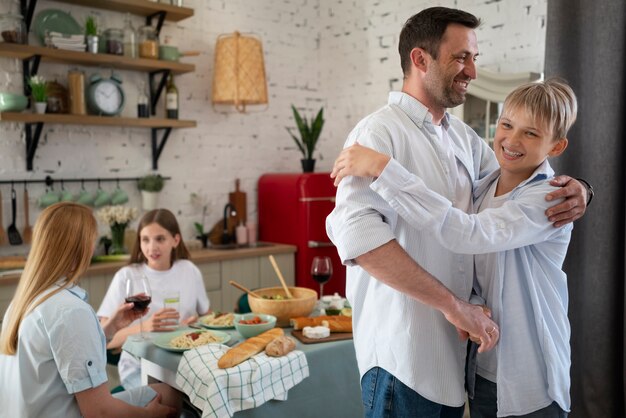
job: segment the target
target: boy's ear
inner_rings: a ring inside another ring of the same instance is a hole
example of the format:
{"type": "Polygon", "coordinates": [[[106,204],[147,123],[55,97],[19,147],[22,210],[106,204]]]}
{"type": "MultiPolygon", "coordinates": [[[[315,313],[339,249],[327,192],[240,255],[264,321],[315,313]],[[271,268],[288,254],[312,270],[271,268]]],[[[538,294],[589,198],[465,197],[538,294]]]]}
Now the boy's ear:
{"type": "Polygon", "coordinates": [[[548,154],[549,157],[555,157],[560,155],[564,152],[568,145],[568,141],[567,138],[561,138],[556,141],[556,143],[552,149],[548,154]]]}
{"type": "Polygon", "coordinates": [[[410,53],[410,57],[413,65],[421,71],[426,73],[427,67],[427,62],[430,57],[426,51],[421,48],[414,48],[410,53]]]}

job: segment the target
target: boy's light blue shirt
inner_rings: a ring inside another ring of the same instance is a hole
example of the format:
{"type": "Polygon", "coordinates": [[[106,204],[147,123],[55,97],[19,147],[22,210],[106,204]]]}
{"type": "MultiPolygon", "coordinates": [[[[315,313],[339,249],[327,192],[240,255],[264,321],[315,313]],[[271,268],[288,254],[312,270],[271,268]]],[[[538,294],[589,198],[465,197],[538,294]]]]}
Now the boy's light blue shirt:
{"type": "MultiPolygon", "coordinates": [[[[94,311],[86,301],[88,295],[82,288],[75,286],[68,289],[63,289],[40,304],[24,318],[20,326],[17,353],[11,357],[0,353],[0,403],[2,410],[1,415],[9,417],[81,417],[74,393],[99,386],[107,381],[106,372],[106,340],[94,311]]],[[[4,320],[5,324],[12,307],[8,308],[4,320]]]]}
{"type": "MultiPolygon", "coordinates": [[[[556,203],[545,201],[545,195],[555,189],[548,180],[554,173],[547,160],[525,181],[512,190],[507,201],[500,207],[469,215],[452,207],[450,201],[427,188],[422,180],[409,172],[392,158],[380,177],[369,186],[385,199],[399,214],[416,228],[430,232],[441,245],[457,253],[472,254],[498,252],[497,262],[496,293],[501,297],[491,302],[500,319],[501,336],[497,348],[498,416],[527,414],[556,401],[563,410],[569,411],[570,326],[567,316],[568,293],[565,273],[561,270],[571,235],[572,223],[557,229],[546,219],[545,210],[556,203]]],[[[492,183],[499,177],[498,171],[475,183],[474,193],[477,207],[492,183]]]]}

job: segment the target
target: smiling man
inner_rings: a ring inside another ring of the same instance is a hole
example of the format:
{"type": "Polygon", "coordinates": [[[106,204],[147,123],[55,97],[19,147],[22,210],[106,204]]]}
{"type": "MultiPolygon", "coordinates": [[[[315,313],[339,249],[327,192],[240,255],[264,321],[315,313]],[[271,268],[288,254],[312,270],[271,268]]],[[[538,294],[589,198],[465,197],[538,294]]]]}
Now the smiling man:
{"type": "MultiPolygon", "coordinates": [[[[470,334],[481,342],[480,351],[486,352],[494,347],[499,337],[499,328],[483,311],[482,307],[468,304],[473,282],[474,263],[471,255],[455,254],[399,216],[387,201],[370,189],[371,178],[346,177],[339,186],[335,208],[327,220],[327,233],[335,244],[343,262],[348,265],[346,293],[353,309],[354,341],[361,378],[362,396],[366,417],[461,417],[463,413],[466,342],[458,337],[470,334]]],[[[417,14],[406,22],[400,35],[399,48],[404,79],[402,92],[391,92],[387,105],[362,120],[351,133],[345,145],[360,143],[392,157],[408,171],[422,178],[430,189],[448,198],[455,207],[467,213],[473,212],[472,185],[498,168],[493,152],[477,134],[460,120],[448,114],[445,109],[464,103],[469,83],[476,77],[477,40],[474,30],[480,23],[479,19],[464,11],[434,6],[417,14]]],[[[578,182],[563,178],[566,186],[552,193],[553,199],[573,196],[550,210],[560,214],[558,220],[571,222],[581,216],[586,206],[584,188],[578,182]]]]}

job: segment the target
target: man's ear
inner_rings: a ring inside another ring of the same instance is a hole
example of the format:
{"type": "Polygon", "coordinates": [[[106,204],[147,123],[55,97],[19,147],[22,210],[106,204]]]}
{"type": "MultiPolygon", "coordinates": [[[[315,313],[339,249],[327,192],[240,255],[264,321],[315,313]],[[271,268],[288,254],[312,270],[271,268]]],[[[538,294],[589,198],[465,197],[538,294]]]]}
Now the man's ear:
{"type": "Polygon", "coordinates": [[[566,138],[561,138],[556,141],[556,143],[552,149],[548,154],[549,157],[555,157],[560,155],[564,152],[568,145],[568,139],[566,138]]]}
{"type": "Polygon", "coordinates": [[[426,72],[428,60],[430,57],[426,51],[421,48],[415,48],[411,51],[410,55],[413,66],[417,68],[422,72],[426,72]]]}

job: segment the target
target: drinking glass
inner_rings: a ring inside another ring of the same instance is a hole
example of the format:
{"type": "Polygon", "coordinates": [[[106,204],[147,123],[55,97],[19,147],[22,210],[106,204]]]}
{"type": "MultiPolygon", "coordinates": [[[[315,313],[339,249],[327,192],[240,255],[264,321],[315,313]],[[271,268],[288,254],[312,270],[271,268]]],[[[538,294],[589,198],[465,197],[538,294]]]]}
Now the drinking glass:
{"type": "Polygon", "coordinates": [[[332,263],[330,257],[326,256],[316,256],[313,260],[311,268],[311,274],[313,279],[320,284],[320,292],[319,296],[321,301],[323,294],[323,287],[325,283],[329,281],[332,275],[332,263]]]}
{"type": "MultiPolygon", "coordinates": [[[[151,295],[152,295],[147,276],[141,273],[138,273],[131,276],[126,283],[126,296],[125,301],[128,303],[133,303],[134,305],[133,309],[136,311],[145,311],[151,302],[151,295]]],[[[149,336],[143,332],[142,317],[139,318],[140,324],[140,335],[132,337],[135,340],[149,340],[149,336]]]]}

